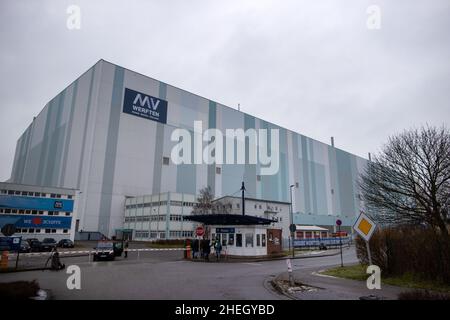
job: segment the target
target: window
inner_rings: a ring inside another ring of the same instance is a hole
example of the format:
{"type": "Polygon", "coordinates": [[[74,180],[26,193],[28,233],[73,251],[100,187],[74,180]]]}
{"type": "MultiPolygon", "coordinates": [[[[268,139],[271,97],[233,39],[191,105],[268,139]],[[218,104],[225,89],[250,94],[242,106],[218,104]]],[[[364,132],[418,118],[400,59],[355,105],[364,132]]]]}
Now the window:
{"type": "Polygon", "coordinates": [[[11,195],[15,194],[14,193],[14,191],[12,190],[8,190],[8,194],[11,195]]]}
{"type": "Polygon", "coordinates": [[[236,208],[240,209],[238,208],[240,208],[240,204],[238,202],[236,205],[236,208]]]}
{"type": "Polygon", "coordinates": [[[24,191],[20,194],[23,196],[27,196],[28,194],[28,193],[24,191]]]}
{"type": "Polygon", "coordinates": [[[24,210],[19,210],[19,214],[24,214],[24,210]]]}
{"type": "Polygon", "coordinates": [[[254,245],[253,237],[253,233],[246,233],[245,236],[245,246],[248,247],[253,247],[254,245]]]}
{"type": "Polygon", "coordinates": [[[236,236],[236,247],[242,247],[242,234],[237,233],[236,236]]]}
{"type": "Polygon", "coordinates": [[[234,244],[234,233],[230,234],[229,233],[228,240],[228,245],[233,246],[234,244]]]}
{"type": "Polygon", "coordinates": [[[51,233],[56,233],[56,229],[51,229],[51,233]]]}
{"type": "Polygon", "coordinates": [[[261,244],[260,237],[261,239],[260,234],[257,234],[256,237],[256,245],[259,247],[261,244]]]}
{"type": "Polygon", "coordinates": [[[25,214],[30,214],[31,212],[31,210],[25,210],[25,214]]]}
{"type": "Polygon", "coordinates": [[[257,181],[261,181],[261,175],[257,175],[257,181]]]}
{"type": "Polygon", "coordinates": [[[37,210],[32,210],[32,214],[37,214],[37,210]]]}
{"type": "Polygon", "coordinates": [[[262,234],[262,247],[265,247],[266,245],[266,235],[264,234],[262,234]]]}
{"type": "Polygon", "coordinates": [[[5,209],[5,213],[11,213],[11,209],[5,209]]]}
{"type": "Polygon", "coordinates": [[[222,234],[221,236],[221,240],[222,246],[226,246],[228,242],[228,234],[222,234]]]}
{"type": "Polygon", "coordinates": [[[220,167],[216,167],[216,174],[221,174],[221,168],[220,167]]]}
{"type": "Polygon", "coordinates": [[[66,216],[70,216],[70,212],[65,212],[65,214],[66,216]]]}
{"type": "Polygon", "coordinates": [[[49,211],[48,214],[49,216],[53,216],[53,211],[49,211]]]}
{"type": "Polygon", "coordinates": [[[45,213],[43,211],[39,211],[39,215],[43,215],[45,213]]]}
{"type": "Polygon", "coordinates": [[[12,213],[17,213],[17,209],[12,209],[12,213]]]}
{"type": "Polygon", "coordinates": [[[34,233],[35,229],[34,231],[34,228],[29,228],[28,231],[30,233],[34,233]]]}
{"type": "Polygon", "coordinates": [[[40,233],[42,231],[39,229],[35,229],[35,233],[40,233]]]}
{"type": "Polygon", "coordinates": [[[56,194],[52,194],[51,193],[50,198],[56,198],[56,194]]]}
{"type": "Polygon", "coordinates": [[[163,165],[169,165],[169,160],[170,162],[169,158],[170,157],[163,157],[163,165]]]}
{"type": "Polygon", "coordinates": [[[50,233],[51,231],[51,229],[45,229],[45,233],[50,233]]]}
{"type": "Polygon", "coordinates": [[[72,199],[74,197],[72,195],[68,195],[67,197],[68,199],[72,199]]]}

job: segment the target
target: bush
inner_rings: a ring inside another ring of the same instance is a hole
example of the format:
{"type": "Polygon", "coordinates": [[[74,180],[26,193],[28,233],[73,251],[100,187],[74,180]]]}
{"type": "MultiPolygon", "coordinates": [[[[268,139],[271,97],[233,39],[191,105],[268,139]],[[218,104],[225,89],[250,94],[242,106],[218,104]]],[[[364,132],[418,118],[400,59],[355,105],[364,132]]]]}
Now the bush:
{"type": "MultiPolygon", "coordinates": [[[[384,276],[400,276],[406,273],[410,273],[420,278],[430,280],[436,280],[448,284],[450,283],[450,254],[449,247],[440,236],[435,233],[432,229],[414,226],[379,229],[375,232],[370,240],[370,246],[372,258],[372,263],[380,267],[384,276]]],[[[356,249],[358,258],[362,264],[369,264],[368,259],[365,241],[358,237],[356,240],[356,249]]]]}
{"type": "Polygon", "coordinates": [[[36,280],[31,281],[19,281],[7,283],[0,283],[0,299],[7,299],[19,300],[27,299],[37,296],[37,292],[38,292],[40,288],[36,280]]]}
{"type": "Polygon", "coordinates": [[[426,290],[412,290],[414,291],[401,292],[398,296],[398,300],[450,300],[450,296],[449,294],[441,293],[433,293],[426,290]]]}

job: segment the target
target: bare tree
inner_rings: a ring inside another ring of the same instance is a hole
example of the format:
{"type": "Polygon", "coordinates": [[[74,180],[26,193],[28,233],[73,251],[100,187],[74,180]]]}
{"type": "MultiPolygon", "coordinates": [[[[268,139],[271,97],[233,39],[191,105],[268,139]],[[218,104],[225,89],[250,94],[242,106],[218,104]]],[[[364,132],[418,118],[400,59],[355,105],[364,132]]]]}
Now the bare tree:
{"type": "Polygon", "coordinates": [[[209,186],[204,188],[199,191],[199,195],[197,198],[197,202],[194,207],[192,213],[195,214],[208,214],[225,213],[227,214],[231,212],[232,206],[231,202],[218,201],[214,201],[214,196],[210,187],[209,186]]]}
{"type": "Polygon", "coordinates": [[[383,147],[381,152],[368,165],[365,172],[360,177],[361,194],[367,210],[377,220],[383,223],[394,224],[419,224],[431,226],[436,232],[441,234],[446,243],[450,244],[449,232],[446,226],[450,203],[450,131],[445,127],[438,128],[427,126],[420,129],[409,130],[389,138],[388,143],[383,147]]]}

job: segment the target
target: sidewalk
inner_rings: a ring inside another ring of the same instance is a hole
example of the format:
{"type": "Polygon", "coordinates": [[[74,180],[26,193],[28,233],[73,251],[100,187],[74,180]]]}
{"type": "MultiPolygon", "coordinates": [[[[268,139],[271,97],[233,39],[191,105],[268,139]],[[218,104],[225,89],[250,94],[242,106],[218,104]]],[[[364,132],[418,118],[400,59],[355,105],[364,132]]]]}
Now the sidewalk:
{"type": "MultiPolygon", "coordinates": [[[[293,274],[295,282],[312,287],[310,290],[289,292],[287,295],[293,299],[306,300],[358,300],[363,297],[374,295],[383,300],[396,300],[399,293],[412,290],[412,289],[381,284],[381,289],[377,290],[376,289],[372,290],[368,289],[365,281],[360,281],[340,278],[319,274],[322,269],[312,268],[293,271],[293,274]]],[[[276,280],[288,281],[288,273],[285,272],[277,276],[276,280]]]]}

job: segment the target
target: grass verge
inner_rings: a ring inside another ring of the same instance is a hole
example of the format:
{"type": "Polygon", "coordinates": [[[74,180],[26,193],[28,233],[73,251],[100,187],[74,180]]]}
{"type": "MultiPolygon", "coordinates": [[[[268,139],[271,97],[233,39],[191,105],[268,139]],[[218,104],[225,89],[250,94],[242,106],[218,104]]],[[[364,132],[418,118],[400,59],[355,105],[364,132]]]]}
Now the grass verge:
{"type": "MultiPolygon", "coordinates": [[[[412,274],[405,274],[401,276],[391,277],[384,277],[382,272],[382,283],[395,286],[419,289],[429,290],[441,292],[450,293],[450,285],[444,284],[436,281],[424,280],[417,277],[412,274]]],[[[357,264],[352,266],[337,267],[323,271],[322,274],[343,278],[355,280],[366,281],[370,274],[366,274],[366,270],[367,266],[357,264]]]]}

